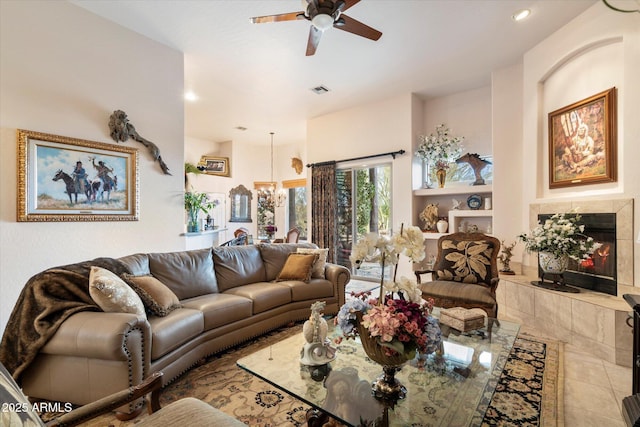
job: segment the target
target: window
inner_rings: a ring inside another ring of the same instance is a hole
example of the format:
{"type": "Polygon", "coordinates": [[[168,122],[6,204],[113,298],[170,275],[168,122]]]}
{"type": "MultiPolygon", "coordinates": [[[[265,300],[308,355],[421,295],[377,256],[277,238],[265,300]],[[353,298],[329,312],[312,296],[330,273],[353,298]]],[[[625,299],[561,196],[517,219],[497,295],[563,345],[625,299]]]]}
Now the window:
{"type": "Polygon", "coordinates": [[[300,240],[306,240],[308,235],[307,212],[307,196],[306,179],[300,179],[298,180],[293,180],[283,181],[283,188],[287,188],[287,212],[288,210],[287,224],[289,229],[296,227],[300,230],[300,240]]]}

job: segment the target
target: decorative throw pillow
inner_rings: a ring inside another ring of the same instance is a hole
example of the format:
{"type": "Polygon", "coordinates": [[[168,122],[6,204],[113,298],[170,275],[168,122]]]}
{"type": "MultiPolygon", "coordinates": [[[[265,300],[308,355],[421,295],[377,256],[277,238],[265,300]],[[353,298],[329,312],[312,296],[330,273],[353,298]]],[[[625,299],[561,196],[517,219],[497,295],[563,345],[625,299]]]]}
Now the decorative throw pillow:
{"type": "Polygon", "coordinates": [[[318,254],[318,257],[312,268],[312,278],[324,278],[325,276],[324,271],[328,254],[328,249],[321,249],[301,248],[297,248],[297,253],[308,254],[318,254]]]}
{"type": "Polygon", "coordinates": [[[434,267],[436,279],[454,281],[466,283],[476,283],[486,285],[490,285],[492,276],[491,267],[491,259],[494,249],[494,244],[490,241],[468,241],[444,240],[442,243],[442,254],[438,264],[434,267]]]}
{"type": "Polygon", "coordinates": [[[44,425],[34,410],[32,405],[22,391],[13,378],[0,362],[0,403],[3,407],[0,411],[0,425],[4,426],[37,427],[44,425]]]}
{"type": "Polygon", "coordinates": [[[318,257],[318,254],[308,254],[290,253],[282,269],[278,275],[275,281],[298,280],[308,283],[310,280],[313,266],[318,257]]]}
{"type": "Polygon", "coordinates": [[[167,315],[172,311],[181,307],[180,301],[173,291],[152,275],[146,275],[136,276],[125,273],[122,277],[137,294],[141,299],[145,307],[152,313],[158,316],[163,317],[167,315]]]}
{"type": "Polygon", "coordinates": [[[140,298],[122,279],[112,272],[103,268],[92,266],[89,278],[89,292],[91,297],[102,310],[106,312],[116,312],[131,313],[146,317],[144,306],[140,298]]]}

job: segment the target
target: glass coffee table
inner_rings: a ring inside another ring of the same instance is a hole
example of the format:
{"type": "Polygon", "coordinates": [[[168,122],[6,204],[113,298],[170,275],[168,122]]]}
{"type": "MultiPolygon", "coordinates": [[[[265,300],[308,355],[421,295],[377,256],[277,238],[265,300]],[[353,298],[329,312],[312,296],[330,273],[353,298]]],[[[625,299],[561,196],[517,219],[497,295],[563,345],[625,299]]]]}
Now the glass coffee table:
{"type": "MultiPolygon", "coordinates": [[[[329,415],[347,426],[360,426],[377,425],[404,426],[415,424],[438,426],[462,426],[479,425],[490,402],[506,361],[519,330],[519,325],[508,321],[488,319],[494,323],[490,340],[485,328],[463,334],[443,325],[443,350],[440,354],[420,355],[405,364],[395,377],[407,388],[406,398],[394,402],[379,401],[371,393],[371,384],[382,372],[382,367],[367,357],[359,340],[344,340],[337,346],[337,358],[330,363],[318,366],[305,366],[300,363],[300,353],[305,341],[301,333],[260,350],[237,361],[238,366],[311,406],[307,417],[310,425],[319,425],[329,415]]],[[[334,327],[330,318],[329,339],[341,336],[340,328],[334,327]]]]}

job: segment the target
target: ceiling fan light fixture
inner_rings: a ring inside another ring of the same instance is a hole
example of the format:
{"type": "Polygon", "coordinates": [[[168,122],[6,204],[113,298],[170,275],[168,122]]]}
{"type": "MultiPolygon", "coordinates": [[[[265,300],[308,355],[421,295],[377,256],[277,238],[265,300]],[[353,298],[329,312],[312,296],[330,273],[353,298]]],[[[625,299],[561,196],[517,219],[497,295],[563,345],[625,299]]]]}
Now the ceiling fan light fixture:
{"type": "Polygon", "coordinates": [[[521,21],[529,17],[531,13],[531,9],[523,9],[518,11],[512,15],[512,19],[517,22],[521,21]]]}
{"type": "Polygon", "coordinates": [[[333,26],[334,20],[331,15],[323,14],[319,14],[312,18],[312,23],[314,27],[323,32],[333,26]]]}

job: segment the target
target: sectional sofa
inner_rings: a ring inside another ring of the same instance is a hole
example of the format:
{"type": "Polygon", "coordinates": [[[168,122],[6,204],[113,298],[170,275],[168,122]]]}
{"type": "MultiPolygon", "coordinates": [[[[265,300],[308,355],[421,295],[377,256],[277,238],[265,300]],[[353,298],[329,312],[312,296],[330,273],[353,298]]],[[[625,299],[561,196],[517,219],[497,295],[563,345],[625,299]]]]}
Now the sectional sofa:
{"type": "MultiPolygon", "coordinates": [[[[27,284],[9,321],[0,349],[0,360],[21,383],[24,391],[30,398],[85,404],[122,389],[138,384],[155,371],[163,371],[164,386],[204,358],[286,324],[308,318],[311,304],[319,299],[326,302],[325,314],[336,313],[344,302],[345,286],[350,279],[349,269],[325,262],[327,252],[310,243],[284,243],[211,248],[178,252],[134,254],[117,259],[103,258],[48,270],[35,276],[27,284]]],[[[121,409],[124,414],[135,412],[143,404],[139,401],[121,409]]]]}

